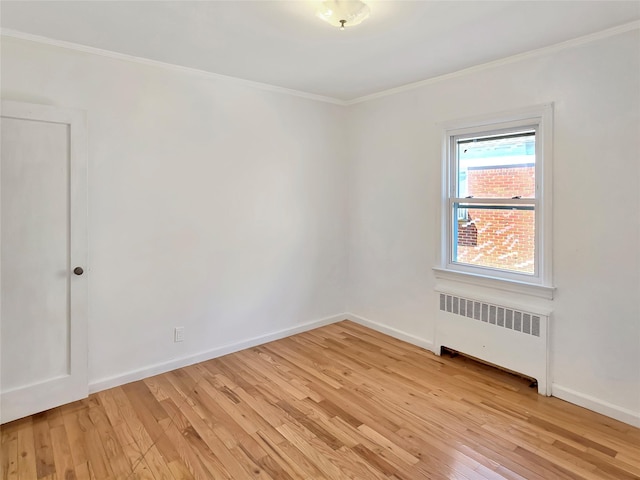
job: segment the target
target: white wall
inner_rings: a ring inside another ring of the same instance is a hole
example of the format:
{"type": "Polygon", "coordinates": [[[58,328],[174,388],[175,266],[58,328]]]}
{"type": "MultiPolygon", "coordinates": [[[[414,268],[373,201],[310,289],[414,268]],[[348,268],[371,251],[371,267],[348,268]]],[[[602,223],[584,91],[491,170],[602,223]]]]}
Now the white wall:
{"type": "Polygon", "coordinates": [[[251,88],[235,83],[4,37],[2,41],[2,98],[86,110],[89,124],[89,356],[90,381],[101,387],[120,380],[108,378],[284,330],[344,312],[346,272],[346,164],[342,146],[344,111],[338,106],[251,88]],[[173,326],[185,326],[185,342],[173,343],[173,326]]]}
{"type": "Polygon", "coordinates": [[[433,266],[438,262],[442,132],[439,122],[551,102],[555,102],[553,243],[554,283],[557,288],[551,329],[553,393],[640,425],[640,264],[639,260],[640,118],[640,44],[638,30],[553,53],[466,74],[349,107],[352,157],[349,186],[350,195],[349,312],[418,339],[425,345],[433,341],[435,307],[433,266]]]}

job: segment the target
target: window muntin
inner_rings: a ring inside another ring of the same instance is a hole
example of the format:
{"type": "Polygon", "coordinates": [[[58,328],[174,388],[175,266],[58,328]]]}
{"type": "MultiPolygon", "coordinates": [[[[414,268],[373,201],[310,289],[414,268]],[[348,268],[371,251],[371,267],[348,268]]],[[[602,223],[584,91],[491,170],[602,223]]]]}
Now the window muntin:
{"type": "Polygon", "coordinates": [[[539,150],[537,130],[539,125],[535,124],[508,129],[476,132],[469,134],[450,136],[449,160],[450,172],[448,248],[449,256],[448,264],[455,269],[475,271],[488,275],[516,279],[521,277],[526,281],[539,275],[538,232],[539,215],[536,195],[539,176],[536,167],[536,157],[539,150]]]}

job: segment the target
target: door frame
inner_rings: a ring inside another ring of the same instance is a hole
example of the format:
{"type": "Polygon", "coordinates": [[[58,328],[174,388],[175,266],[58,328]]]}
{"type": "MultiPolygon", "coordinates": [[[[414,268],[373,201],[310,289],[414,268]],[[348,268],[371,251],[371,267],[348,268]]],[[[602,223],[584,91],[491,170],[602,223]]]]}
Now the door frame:
{"type": "MultiPolygon", "coordinates": [[[[69,368],[68,375],[21,387],[0,393],[0,423],[4,423],[86,397],[88,396],[88,335],[87,329],[88,315],[87,248],[88,244],[87,225],[88,210],[87,191],[88,158],[87,137],[87,124],[85,111],[6,100],[1,101],[0,117],[62,124],[68,126],[69,136],[69,247],[68,284],[69,340],[69,368]],[[82,267],[86,273],[80,276],[73,274],[72,270],[78,266],[82,267]]],[[[3,283],[0,277],[0,289],[3,283]]]]}

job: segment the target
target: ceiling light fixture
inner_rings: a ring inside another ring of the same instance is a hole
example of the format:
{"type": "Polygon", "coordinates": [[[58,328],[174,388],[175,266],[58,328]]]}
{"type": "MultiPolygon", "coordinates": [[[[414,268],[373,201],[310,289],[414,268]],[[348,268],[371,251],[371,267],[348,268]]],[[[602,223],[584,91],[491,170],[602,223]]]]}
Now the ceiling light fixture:
{"type": "Polygon", "coordinates": [[[322,2],[316,13],[318,17],[343,31],[347,27],[358,25],[370,16],[370,6],[359,0],[328,0],[322,2]]]}

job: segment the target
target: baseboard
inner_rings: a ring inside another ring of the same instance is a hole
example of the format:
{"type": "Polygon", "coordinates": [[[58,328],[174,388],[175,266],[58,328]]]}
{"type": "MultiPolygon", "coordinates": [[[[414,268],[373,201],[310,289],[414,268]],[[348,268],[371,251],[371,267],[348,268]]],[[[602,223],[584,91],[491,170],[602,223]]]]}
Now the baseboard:
{"type": "Polygon", "coordinates": [[[367,327],[395,338],[420,347],[433,351],[435,347],[433,342],[421,338],[391,327],[385,325],[366,318],[352,313],[346,313],[346,319],[367,327]]]}
{"type": "Polygon", "coordinates": [[[591,396],[554,383],[551,389],[553,396],[574,404],[588,409],[620,421],[636,427],[640,427],[640,412],[636,412],[610,403],[591,396]]]}
{"type": "Polygon", "coordinates": [[[89,393],[94,393],[104,390],[187,366],[232,353],[283,338],[344,320],[349,316],[344,313],[327,317],[292,327],[220,347],[141,368],[121,374],[104,378],[89,383],[89,393]]]}

